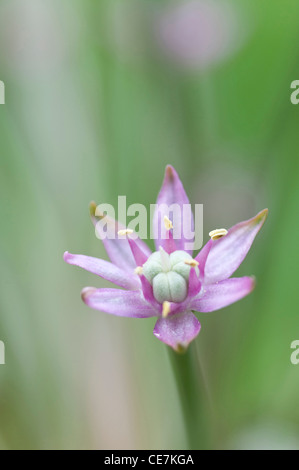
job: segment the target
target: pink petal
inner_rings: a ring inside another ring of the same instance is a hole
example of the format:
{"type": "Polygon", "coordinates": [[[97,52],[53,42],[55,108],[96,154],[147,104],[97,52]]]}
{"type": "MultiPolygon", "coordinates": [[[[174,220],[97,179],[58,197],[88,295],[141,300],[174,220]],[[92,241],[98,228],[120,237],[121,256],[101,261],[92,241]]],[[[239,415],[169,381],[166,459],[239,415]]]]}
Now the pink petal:
{"type": "Polygon", "coordinates": [[[146,301],[150,303],[157,313],[157,315],[161,313],[162,308],[161,304],[158,303],[154,296],[153,291],[153,287],[144,275],[141,275],[140,278],[142,286],[143,295],[146,301]]]}
{"type": "Polygon", "coordinates": [[[152,317],[157,315],[150,304],[145,301],[141,292],[139,291],[128,291],[117,289],[97,289],[92,287],[88,287],[82,290],[82,300],[91,308],[119,316],[142,318],[152,317]]]}
{"type": "Polygon", "coordinates": [[[173,236],[170,229],[170,231],[167,232],[169,233],[165,233],[165,237],[166,237],[163,241],[163,249],[169,254],[170,254],[177,250],[177,247],[176,242],[173,238],[173,236]]]}
{"type": "Polygon", "coordinates": [[[113,264],[107,261],[92,257],[82,255],[72,254],[65,251],[64,257],[64,261],[71,265],[74,265],[82,268],[107,280],[117,285],[126,289],[133,290],[140,288],[140,281],[138,277],[134,272],[133,267],[130,274],[119,268],[113,264]]]}
{"type": "Polygon", "coordinates": [[[191,341],[197,336],[200,331],[201,326],[197,318],[191,312],[187,312],[177,315],[158,319],[154,328],[154,335],[161,341],[172,347],[175,350],[179,352],[186,349],[191,341]]]}
{"type": "Polygon", "coordinates": [[[212,247],[208,256],[205,266],[205,284],[211,284],[229,278],[236,270],[240,265],[246,256],[257,234],[261,228],[268,214],[268,209],[264,209],[253,218],[238,224],[229,229],[228,234],[220,239],[213,241],[212,247]]]}
{"type": "Polygon", "coordinates": [[[192,298],[193,297],[197,295],[200,291],[201,287],[201,283],[194,267],[191,267],[189,277],[188,297],[192,298]]]}
{"type": "Polygon", "coordinates": [[[190,245],[194,241],[194,237],[189,239],[185,238],[183,230],[185,227],[185,230],[194,231],[194,222],[190,204],[182,184],[177,173],[173,167],[169,165],[166,168],[163,184],[157,199],[157,206],[154,214],[154,218],[153,222],[154,226],[154,233],[155,243],[157,251],[161,245],[166,251],[170,242],[166,240],[167,232],[164,225],[164,216],[168,215],[173,224],[174,230],[173,230],[176,249],[183,250],[192,254],[192,250],[190,249],[190,245]],[[169,207],[173,204],[176,204],[180,210],[178,214],[167,214],[163,208],[163,204],[169,207]],[[185,204],[185,213],[184,215],[183,208],[185,204]],[[176,238],[176,234],[180,237],[181,238],[176,238]]]}
{"type": "Polygon", "coordinates": [[[190,308],[199,312],[211,312],[225,307],[241,299],[250,293],[255,288],[255,280],[251,277],[243,277],[241,278],[231,278],[212,285],[205,286],[198,296],[193,299],[190,308]]]}
{"type": "Polygon", "coordinates": [[[134,258],[136,265],[137,266],[141,266],[146,262],[148,258],[148,254],[144,253],[136,241],[128,237],[128,242],[134,258]]]}
{"type": "Polygon", "coordinates": [[[202,279],[204,278],[204,274],[206,262],[211,249],[214,242],[210,239],[199,252],[195,259],[199,264],[198,269],[199,267],[199,271],[200,279],[202,279]]]}
{"type": "MultiPolygon", "coordinates": [[[[105,224],[107,224],[107,228],[110,238],[103,237],[99,230],[97,231],[98,237],[102,240],[111,262],[124,270],[129,272],[137,266],[130,248],[127,238],[121,237],[118,236],[118,231],[126,228],[122,224],[107,216],[105,216],[105,224]]],[[[90,212],[92,221],[95,227],[96,227],[99,221],[104,218],[95,214],[96,208],[96,203],[90,203],[90,212]]],[[[150,257],[151,251],[145,243],[137,237],[135,241],[142,251],[148,256],[150,257]]]]}

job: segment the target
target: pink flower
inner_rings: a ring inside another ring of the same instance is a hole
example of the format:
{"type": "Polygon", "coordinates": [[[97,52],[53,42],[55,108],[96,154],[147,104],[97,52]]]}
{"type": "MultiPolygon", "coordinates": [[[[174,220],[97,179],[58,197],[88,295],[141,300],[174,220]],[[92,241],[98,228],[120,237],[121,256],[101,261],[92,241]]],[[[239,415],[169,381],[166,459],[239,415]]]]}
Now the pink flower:
{"type": "MultiPolygon", "coordinates": [[[[154,225],[156,252],[152,253],[145,243],[137,237],[133,237],[118,222],[106,218],[112,230],[122,235],[114,239],[103,238],[104,245],[111,262],[82,255],[64,253],[64,259],[67,263],[81,267],[94,274],[114,283],[123,289],[86,287],[82,292],[82,299],[90,307],[113,315],[141,318],[158,317],[153,334],[159,339],[177,351],[185,350],[189,344],[199,333],[201,326],[193,311],[202,312],[211,312],[227,306],[243,298],[253,290],[255,282],[253,277],[230,278],[246,256],[258,232],[266,219],[268,210],[263,210],[253,218],[235,225],[227,231],[223,229],[219,231],[211,232],[211,238],[193,260],[191,251],[185,249],[186,243],[191,241],[182,236],[178,239],[173,238],[173,225],[179,223],[193,227],[193,216],[191,212],[182,212],[184,219],[179,221],[171,217],[165,221],[163,214],[163,208],[176,204],[181,207],[190,203],[178,175],[172,166],[167,166],[164,181],[158,197],[156,211],[154,217],[154,225]]],[[[96,206],[91,204],[91,215],[95,226],[98,220],[95,215],[96,206]]]]}
{"type": "MultiPolygon", "coordinates": [[[[156,34],[158,43],[167,57],[180,65],[190,69],[204,69],[224,59],[235,51],[243,41],[243,35],[241,35],[240,20],[238,12],[231,3],[226,1],[196,0],[190,0],[183,2],[176,2],[165,7],[163,13],[158,17],[156,27],[156,34]]],[[[246,26],[242,24],[243,31],[246,26]]]]}

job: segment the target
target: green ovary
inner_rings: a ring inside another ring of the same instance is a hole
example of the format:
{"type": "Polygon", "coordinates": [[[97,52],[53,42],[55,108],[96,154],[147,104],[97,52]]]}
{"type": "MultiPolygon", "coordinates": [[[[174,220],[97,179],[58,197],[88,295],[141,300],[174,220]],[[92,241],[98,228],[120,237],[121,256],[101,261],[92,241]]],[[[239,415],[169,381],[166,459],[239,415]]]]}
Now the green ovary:
{"type": "MultiPolygon", "coordinates": [[[[181,302],[186,299],[188,291],[188,282],[191,267],[184,262],[187,260],[191,260],[192,258],[188,253],[179,250],[174,252],[169,255],[160,247],[160,251],[152,254],[143,266],[143,274],[151,284],[153,287],[153,293],[156,300],[161,303],[165,301],[176,302],[181,302]]],[[[198,274],[198,268],[196,268],[197,272],[198,274]]]]}

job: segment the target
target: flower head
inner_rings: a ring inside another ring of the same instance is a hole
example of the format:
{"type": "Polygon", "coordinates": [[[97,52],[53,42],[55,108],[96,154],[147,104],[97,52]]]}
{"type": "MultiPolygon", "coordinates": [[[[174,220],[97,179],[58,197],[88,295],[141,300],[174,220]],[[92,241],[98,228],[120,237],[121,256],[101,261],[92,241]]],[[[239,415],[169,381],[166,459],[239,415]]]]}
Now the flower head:
{"type": "MultiPolygon", "coordinates": [[[[154,229],[156,250],[153,254],[145,243],[129,230],[114,220],[106,218],[107,223],[119,236],[115,238],[103,238],[103,242],[111,262],[82,255],[64,253],[64,259],[67,263],[81,267],[117,285],[123,289],[86,287],[82,292],[82,299],[90,307],[113,315],[141,318],[158,317],[153,334],[159,339],[177,351],[185,350],[189,344],[199,333],[201,326],[193,311],[202,312],[211,312],[227,306],[241,299],[253,290],[255,282],[253,277],[231,278],[248,253],[255,237],[266,219],[268,210],[263,210],[251,219],[240,223],[229,229],[218,229],[210,232],[210,239],[194,258],[187,239],[182,234],[178,239],[172,235],[176,226],[187,224],[193,228],[193,216],[191,211],[180,211],[181,217],[169,217],[162,211],[171,206],[181,207],[190,203],[176,171],[169,164],[166,168],[164,181],[158,197],[154,220],[154,229]]],[[[91,216],[95,226],[98,221],[95,204],[91,204],[91,216]]]]}

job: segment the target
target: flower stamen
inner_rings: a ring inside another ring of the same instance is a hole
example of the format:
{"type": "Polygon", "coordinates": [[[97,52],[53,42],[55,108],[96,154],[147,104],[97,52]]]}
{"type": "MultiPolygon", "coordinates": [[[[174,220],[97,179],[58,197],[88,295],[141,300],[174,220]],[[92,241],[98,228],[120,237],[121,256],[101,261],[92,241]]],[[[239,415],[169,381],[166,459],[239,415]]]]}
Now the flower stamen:
{"type": "Polygon", "coordinates": [[[216,229],[210,232],[209,235],[213,241],[216,240],[217,240],[227,235],[228,233],[228,231],[227,230],[222,228],[223,229],[216,229]]]}
{"type": "Polygon", "coordinates": [[[131,229],[121,229],[123,230],[119,230],[118,233],[119,236],[125,236],[133,234],[135,232],[131,229]]]}
{"type": "Polygon", "coordinates": [[[188,345],[189,344],[177,343],[175,351],[180,354],[184,354],[186,352],[188,345]]]}
{"type": "Polygon", "coordinates": [[[163,302],[162,314],[162,318],[167,318],[167,317],[169,314],[171,310],[171,306],[170,302],[166,301],[163,302]]]}
{"type": "Polygon", "coordinates": [[[143,274],[143,267],[139,266],[137,267],[136,267],[135,271],[134,269],[135,274],[139,275],[139,276],[143,274]]]}
{"type": "Polygon", "coordinates": [[[172,228],[173,230],[173,225],[170,219],[165,215],[164,218],[164,224],[167,231],[171,230],[172,228]]]}
{"type": "Polygon", "coordinates": [[[183,262],[187,265],[191,267],[197,268],[196,267],[200,264],[194,259],[187,259],[183,262]]]}

